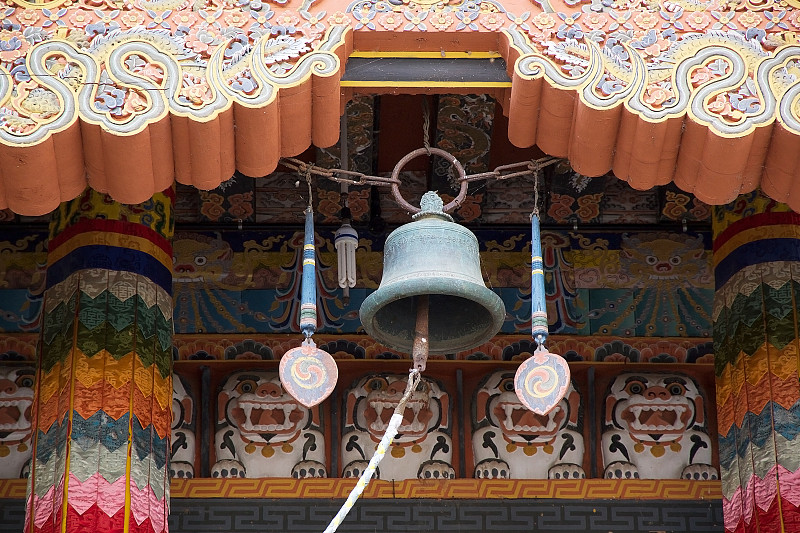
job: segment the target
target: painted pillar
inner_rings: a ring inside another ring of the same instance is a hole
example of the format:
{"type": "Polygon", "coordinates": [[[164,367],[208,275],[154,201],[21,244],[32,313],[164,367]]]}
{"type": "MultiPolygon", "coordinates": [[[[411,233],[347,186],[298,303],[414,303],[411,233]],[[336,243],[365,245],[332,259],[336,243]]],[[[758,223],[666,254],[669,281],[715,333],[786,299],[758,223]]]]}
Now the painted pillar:
{"type": "Polygon", "coordinates": [[[42,332],[39,344],[34,416],[35,438],[27,502],[26,533],[155,533],[167,531],[169,476],[167,463],[171,420],[172,303],[171,294],[174,190],[169,189],[138,205],[122,205],[90,189],[74,200],[62,204],[52,215],[48,249],[47,285],[44,303],[42,332]]]}
{"type": "Polygon", "coordinates": [[[713,258],[716,288],[713,316],[720,459],[725,530],[739,532],[799,532],[800,528],[800,386],[798,380],[798,304],[800,300],[800,216],[785,206],[756,193],[741,196],[732,204],[715,208],[713,225],[714,245],[713,258]]]}

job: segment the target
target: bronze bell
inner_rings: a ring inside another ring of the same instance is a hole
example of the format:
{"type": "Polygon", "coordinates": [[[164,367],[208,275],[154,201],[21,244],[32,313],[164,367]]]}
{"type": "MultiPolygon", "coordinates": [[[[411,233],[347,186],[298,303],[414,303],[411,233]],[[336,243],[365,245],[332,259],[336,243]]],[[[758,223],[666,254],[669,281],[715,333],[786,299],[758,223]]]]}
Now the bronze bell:
{"type": "Polygon", "coordinates": [[[481,272],[478,242],[474,234],[464,227],[453,222],[452,218],[443,211],[443,203],[436,193],[428,192],[423,197],[420,211],[412,217],[414,221],[398,228],[389,235],[385,243],[383,276],[379,288],[364,300],[360,310],[360,317],[366,332],[382,344],[404,353],[411,353],[414,340],[417,311],[415,297],[428,296],[428,349],[430,354],[452,354],[473,348],[491,339],[502,326],[505,316],[505,308],[500,297],[484,285],[481,272]]]}

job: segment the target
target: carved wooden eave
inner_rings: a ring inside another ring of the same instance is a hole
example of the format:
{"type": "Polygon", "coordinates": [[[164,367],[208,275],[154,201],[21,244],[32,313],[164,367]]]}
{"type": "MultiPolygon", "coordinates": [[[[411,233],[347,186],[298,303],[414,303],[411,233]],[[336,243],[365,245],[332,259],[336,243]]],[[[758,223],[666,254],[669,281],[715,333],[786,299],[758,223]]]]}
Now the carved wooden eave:
{"type": "Polygon", "coordinates": [[[257,0],[59,0],[37,4],[11,0],[0,16],[0,206],[22,214],[43,214],[90,186],[126,203],[139,203],[176,181],[205,189],[214,188],[237,170],[258,177],[274,170],[280,157],[300,154],[312,144],[326,148],[338,141],[342,105],[351,92],[387,92],[386,88],[342,84],[346,61],[354,51],[452,55],[497,54],[505,61],[509,83],[444,87],[395,85],[390,92],[489,92],[499,97],[509,118],[509,139],[521,148],[535,144],[548,154],[568,158],[577,171],[593,177],[611,171],[640,190],[672,181],[709,204],[721,204],[756,188],[800,211],[800,127],[800,2],[793,0],[574,0],[481,2],[294,0],[282,3],[257,0]]]}

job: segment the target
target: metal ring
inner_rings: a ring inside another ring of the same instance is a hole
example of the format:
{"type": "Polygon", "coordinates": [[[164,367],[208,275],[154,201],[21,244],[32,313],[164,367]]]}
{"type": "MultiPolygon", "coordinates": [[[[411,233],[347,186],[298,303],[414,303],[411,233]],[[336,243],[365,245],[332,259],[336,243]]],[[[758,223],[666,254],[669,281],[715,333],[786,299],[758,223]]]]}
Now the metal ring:
{"type": "Polygon", "coordinates": [[[392,172],[392,179],[396,180],[391,186],[391,191],[394,198],[400,206],[410,213],[415,214],[421,211],[421,209],[410,204],[401,196],[398,185],[399,181],[399,174],[403,167],[411,160],[422,155],[437,155],[449,161],[454,167],[458,173],[458,180],[460,183],[460,189],[457,197],[448,203],[443,207],[443,211],[446,213],[460,206],[467,194],[468,184],[464,168],[457,159],[453,155],[446,151],[438,148],[430,147],[432,148],[421,148],[413,151],[406,155],[397,163],[392,172]]]}

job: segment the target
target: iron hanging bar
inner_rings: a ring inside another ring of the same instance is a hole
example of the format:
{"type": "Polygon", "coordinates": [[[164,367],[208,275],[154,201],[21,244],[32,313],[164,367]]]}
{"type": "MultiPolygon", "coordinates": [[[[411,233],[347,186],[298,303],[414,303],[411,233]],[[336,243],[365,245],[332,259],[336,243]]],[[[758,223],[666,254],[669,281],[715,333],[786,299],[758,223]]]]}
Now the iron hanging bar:
{"type": "MultiPolygon", "coordinates": [[[[300,174],[322,178],[338,183],[356,186],[370,186],[398,188],[401,183],[400,178],[394,175],[390,177],[376,176],[344,169],[322,167],[294,158],[286,158],[280,160],[281,165],[300,174]]],[[[465,183],[480,181],[498,181],[535,176],[537,171],[563,160],[555,157],[547,156],[536,160],[524,161],[499,166],[491,171],[469,175],[463,173],[458,176],[456,180],[460,185],[459,197],[465,183]]],[[[441,157],[452,163],[455,157],[446,151],[430,147],[430,152],[441,157]]],[[[428,148],[422,148],[414,151],[402,158],[407,161],[422,154],[428,154],[428,148]]],[[[448,211],[459,204],[448,203],[448,211]]]]}

